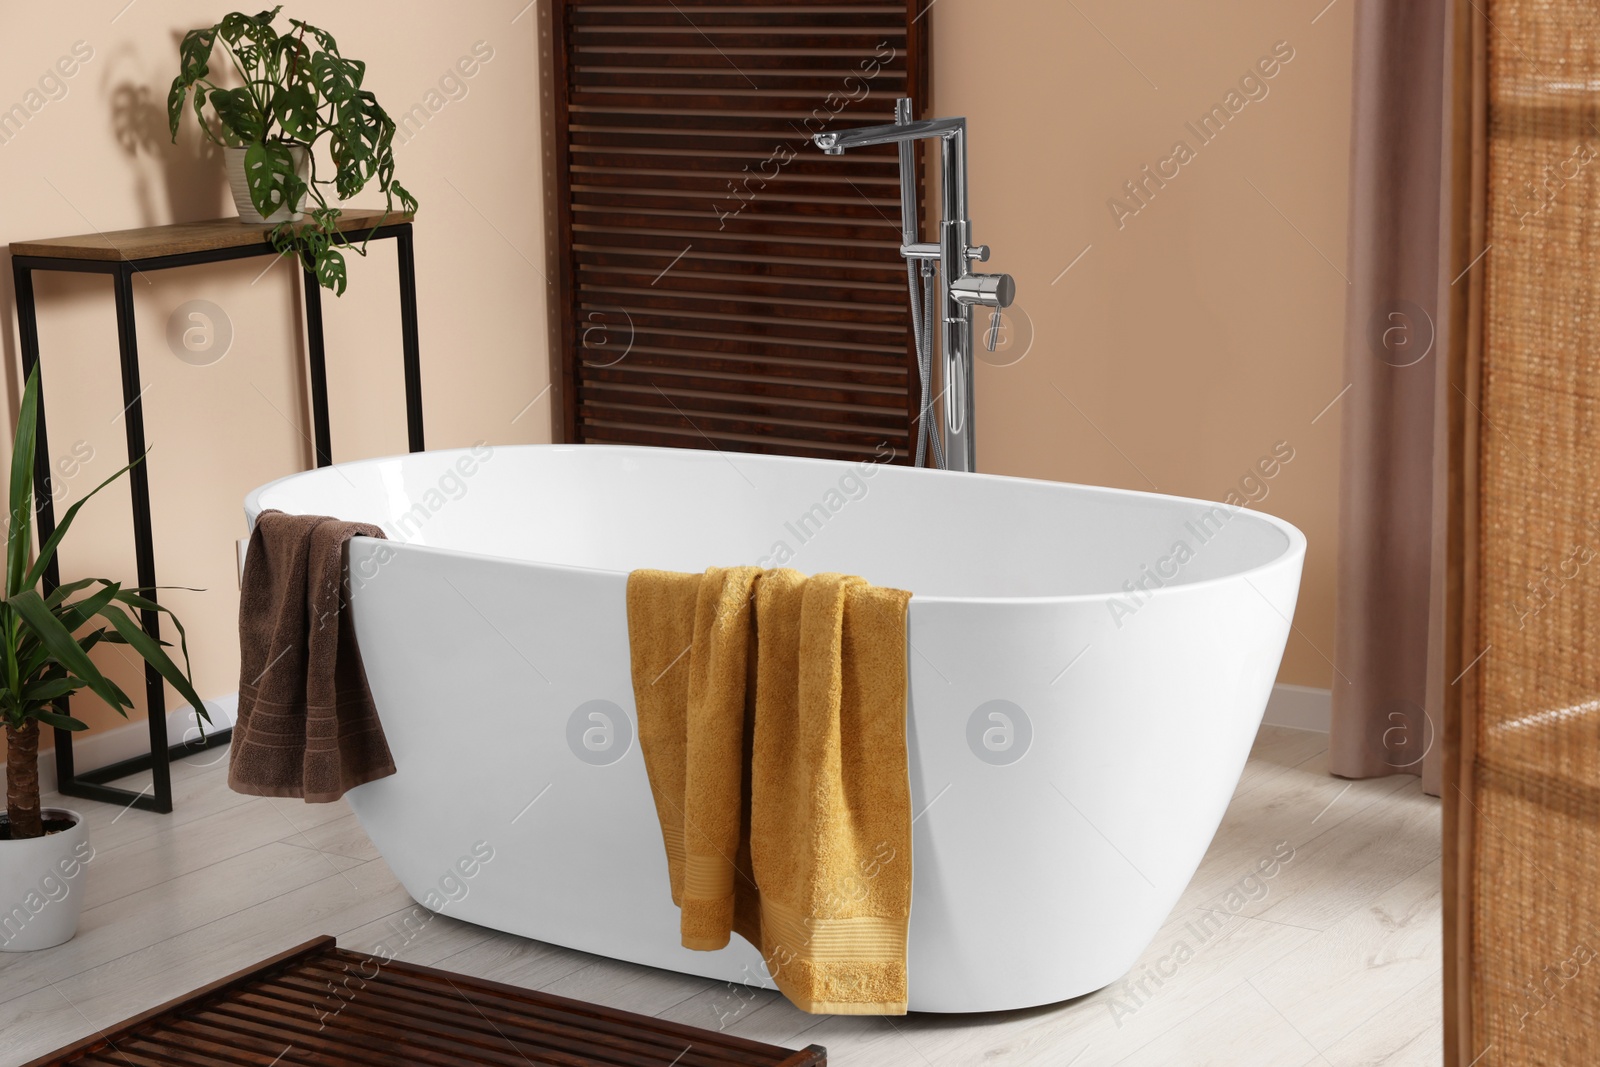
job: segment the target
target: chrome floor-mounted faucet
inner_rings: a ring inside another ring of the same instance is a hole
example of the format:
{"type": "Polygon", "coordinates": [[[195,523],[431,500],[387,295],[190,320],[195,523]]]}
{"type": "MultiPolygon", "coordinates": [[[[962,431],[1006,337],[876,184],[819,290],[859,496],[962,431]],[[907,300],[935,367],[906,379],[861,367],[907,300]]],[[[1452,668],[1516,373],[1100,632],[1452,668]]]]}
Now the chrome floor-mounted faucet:
{"type": "Polygon", "coordinates": [[[973,373],[975,345],[974,305],[994,309],[985,343],[992,352],[998,340],[1002,310],[1013,303],[1015,288],[1011,275],[973,273],[971,263],[989,259],[989,247],[971,245],[967,189],[966,121],[963,117],[913,121],[911,99],[896,101],[896,123],[814,134],[814,142],[828,155],[839,155],[848,149],[888,143],[898,143],[902,214],[902,255],[906,258],[914,334],[919,356],[922,401],[916,464],[921,466],[930,443],[935,466],[962,471],[975,471],[973,373]],[[939,138],[942,151],[942,216],[937,243],[922,242],[916,200],[914,144],[921,139],[939,138]],[[932,396],[933,284],[936,269],[939,277],[937,305],[942,323],[943,387],[939,397],[943,438],[931,418],[936,398],[932,396]],[[919,308],[917,274],[920,263],[924,294],[919,308]]]}

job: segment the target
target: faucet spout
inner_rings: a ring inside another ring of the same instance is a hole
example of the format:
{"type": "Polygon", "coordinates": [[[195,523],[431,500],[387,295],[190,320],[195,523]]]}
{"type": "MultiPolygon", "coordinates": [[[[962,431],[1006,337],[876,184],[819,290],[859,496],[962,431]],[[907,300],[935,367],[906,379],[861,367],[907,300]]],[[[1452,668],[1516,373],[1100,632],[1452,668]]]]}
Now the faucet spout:
{"type": "Polygon", "coordinates": [[[840,155],[847,149],[925,139],[950,137],[965,130],[966,120],[961,117],[932,119],[854,128],[840,131],[817,133],[813,138],[817,146],[827,155],[840,155]]]}

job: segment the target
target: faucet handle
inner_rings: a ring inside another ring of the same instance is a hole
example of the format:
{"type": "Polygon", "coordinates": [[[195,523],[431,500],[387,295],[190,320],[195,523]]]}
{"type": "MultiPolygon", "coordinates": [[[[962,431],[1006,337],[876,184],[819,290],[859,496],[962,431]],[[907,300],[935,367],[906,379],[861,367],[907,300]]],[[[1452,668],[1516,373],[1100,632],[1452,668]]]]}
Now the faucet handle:
{"type": "Polygon", "coordinates": [[[988,351],[992,353],[996,351],[1003,325],[1003,309],[997,305],[993,311],[990,325],[985,336],[985,344],[988,351]]]}
{"type": "Polygon", "coordinates": [[[991,252],[989,245],[985,245],[969,246],[966,252],[969,261],[976,262],[988,262],[991,252]]]}

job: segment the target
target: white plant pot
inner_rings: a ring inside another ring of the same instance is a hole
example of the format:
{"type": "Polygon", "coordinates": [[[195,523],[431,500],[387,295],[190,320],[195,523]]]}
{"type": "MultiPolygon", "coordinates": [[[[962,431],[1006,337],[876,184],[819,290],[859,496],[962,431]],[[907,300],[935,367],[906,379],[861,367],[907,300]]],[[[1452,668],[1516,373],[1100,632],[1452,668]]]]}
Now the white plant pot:
{"type": "MultiPolygon", "coordinates": [[[[256,209],[250,197],[245,164],[246,148],[226,147],[224,151],[226,170],[232,195],[241,221],[254,224],[269,223],[274,224],[287,221],[297,221],[302,218],[301,203],[279,207],[269,216],[263,217],[256,209]]],[[[291,147],[289,151],[294,162],[296,174],[303,180],[308,179],[310,159],[308,150],[302,147],[291,147]]]]}
{"type": "Polygon", "coordinates": [[[43,819],[71,819],[72,827],[31,840],[0,840],[0,952],[22,952],[54,947],[74,937],[85,897],[86,868],[94,856],[85,821],[77,812],[58,808],[42,808],[43,819]]]}

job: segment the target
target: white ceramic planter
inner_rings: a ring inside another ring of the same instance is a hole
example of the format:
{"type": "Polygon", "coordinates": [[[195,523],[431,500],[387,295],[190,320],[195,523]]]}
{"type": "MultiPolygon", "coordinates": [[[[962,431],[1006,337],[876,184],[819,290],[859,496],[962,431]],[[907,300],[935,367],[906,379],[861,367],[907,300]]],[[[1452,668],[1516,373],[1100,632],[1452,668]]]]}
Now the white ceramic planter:
{"type": "MultiPolygon", "coordinates": [[[[299,204],[280,207],[269,216],[262,216],[255,208],[250,197],[245,164],[246,148],[226,147],[224,151],[226,170],[230,188],[241,222],[261,224],[266,223],[274,224],[287,221],[297,221],[303,217],[299,204]]],[[[293,146],[290,150],[297,174],[303,181],[309,176],[309,154],[306,149],[293,146]]]]}
{"type": "Polygon", "coordinates": [[[73,827],[38,838],[18,841],[0,839],[0,952],[21,952],[49,948],[70,940],[76,932],[85,894],[86,868],[94,856],[85,821],[76,811],[45,807],[41,813],[44,819],[72,819],[73,827]]]}

